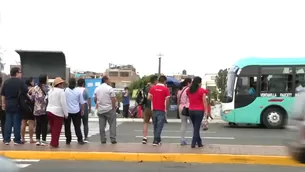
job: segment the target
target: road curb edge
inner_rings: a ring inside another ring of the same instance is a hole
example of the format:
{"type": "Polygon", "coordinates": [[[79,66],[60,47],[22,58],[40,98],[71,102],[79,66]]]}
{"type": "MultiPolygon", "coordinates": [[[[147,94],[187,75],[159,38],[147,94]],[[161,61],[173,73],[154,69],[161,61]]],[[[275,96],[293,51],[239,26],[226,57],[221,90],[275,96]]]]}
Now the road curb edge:
{"type": "Polygon", "coordinates": [[[253,155],[242,155],[220,154],[192,154],[170,153],[130,153],[108,152],[78,152],[56,151],[0,151],[0,155],[6,156],[6,157],[14,159],[28,159],[51,160],[70,160],[103,161],[115,161],[138,162],[171,162],[194,163],[207,163],[230,164],[250,164],[271,165],[294,166],[305,166],[305,164],[301,164],[295,161],[291,157],[285,156],[275,156],[253,155]]]}

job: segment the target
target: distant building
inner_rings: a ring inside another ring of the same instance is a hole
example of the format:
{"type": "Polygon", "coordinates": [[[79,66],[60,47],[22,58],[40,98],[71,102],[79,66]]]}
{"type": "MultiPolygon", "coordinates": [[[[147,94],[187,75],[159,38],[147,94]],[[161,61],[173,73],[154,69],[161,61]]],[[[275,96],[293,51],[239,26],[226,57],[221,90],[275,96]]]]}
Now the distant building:
{"type": "Polygon", "coordinates": [[[107,69],[106,70],[104,74],[110,77],[110,79],[114,84],[116,88],[123,88],[130,85],[133,82],[139,79],[141,79],[140,78],[136,72],[136,69],[131,65],[119,65],[109,64],[109,68],[107,69]]]}
{"type": "Polygon", "coordinates": [[[103,77],[103,73],[94,72],[90,71],[81,71],[83,72],[78,71],[77,72],[73,72],[71,75],[71,77],[78,78],[93,78],[91,79],[97,78],[101,78],[103,77]]]}
{"type": "Polygon", "coordinates": [[[185,80],[183,79],[190,78],[192,79],[196,76],[194,75],[188,75],[186,70],[184,70],[183,69],[182,74],[179,74],[173,75],[174,78],[180,81],[185,80]]]}
{"type": "Polygon", "coordinates": [[[203,79],[203,87],[209,90],[216,90],[217,88],[216,82],[216,78],[217,74],[215,73],[209,73],[205,74],[205,75],[203,79]]]}

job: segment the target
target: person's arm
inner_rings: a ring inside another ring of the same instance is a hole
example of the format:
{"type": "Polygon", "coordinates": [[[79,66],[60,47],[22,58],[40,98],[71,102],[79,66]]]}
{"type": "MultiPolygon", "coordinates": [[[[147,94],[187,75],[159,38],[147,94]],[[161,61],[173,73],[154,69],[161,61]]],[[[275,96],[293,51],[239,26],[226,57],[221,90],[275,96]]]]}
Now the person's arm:
{"type": "Polygon", "coordinates": [[[5,110],[5,103],[6,105],[5,98],[5,91],[4,86],[5,88],[5,81],[1,87],[1,99],[2,105],[1,103],[2,110],[5,110]]]}
{"type": "Polygon", "coordinates": [[[97,92],[97,91],[99,87],[95,88],[93,96],[95,104],[97,104],[97,94],[96,96],[97,92]]]}
{"type": "Polygon", "coordinates": [[[169,107],[170,103],[169,99],[170,101],[170,92],[168,88],[166,86],[165,99],[165,104],[166,112],[169,107]]]}
{"type": "Polygon", "coordinates": [[[208,108],[206,98],[206,93],[203,92],[202,95],[203,104],[205,111],[204,113],[206,114],[204,114],[207,118],[208,116],[208,108]]]}
{"type": "Polygon", "coordinates": [[[88,104],[88,110],[90,114],[91,112],[92,105],[91,102],[91,98],[89,97],[87,102],[88,104]]]}
{"type": "Polygon", "coordinates": [[[153,96],[153,91],[154,91],[153,87],[149,89],[147,100],[148,98],[148,100],[152,100],[153,96]]]}
{"type": "Polygon", "coordinates": [[[26,84],[22,81],[20,82],[22,82],[21,85],[21,92],[27,94],[29,93],[29,90],[26,84]]]}
{"type": "Polygon", "coordinates": [[[128,91],[127,89],[124,94],[124,97],[128,97],[129,92],[128,91]]]}
{"type": "Polygon", "coordinates": [[[110,88],[109,90],[112,103],[112,109],[115,110],[116,108],[116,96],[114,91],[113,88],[110,88]]]}
{"type": "Polygon", "coordinates": [[[85,103],[84,99],[83,98],[83,93],[80,93],[79,96],[79,103],[81,106],[81,115],[84,115],[85,103]]]}
{"type": "Polygon", "coordinates": [[[65,92],[63,90],[60,94],[60,103],[63,110],[64,116],[66,119],[68,116],[68,110],[67,105],[65,92]]]}

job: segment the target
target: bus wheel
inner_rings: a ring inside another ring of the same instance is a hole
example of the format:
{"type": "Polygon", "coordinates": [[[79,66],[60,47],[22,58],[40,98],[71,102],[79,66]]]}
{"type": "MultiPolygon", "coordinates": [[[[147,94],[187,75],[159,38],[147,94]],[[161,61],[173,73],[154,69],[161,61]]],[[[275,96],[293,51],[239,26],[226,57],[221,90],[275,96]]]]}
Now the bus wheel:
{"type": "Polygon", "coordinates": [[[236,126],[238,124],[231,122],[229,122],[229,126],[236,126]]]}
{"type": "Polygon", "coordinates": [[[285,111],[279,108],[277,108],[271,107],[273,108],[268,108],[262,115],[262,121],[264,125],[266,128],[275,129],[283,128],[285,124],[285,111]]]}

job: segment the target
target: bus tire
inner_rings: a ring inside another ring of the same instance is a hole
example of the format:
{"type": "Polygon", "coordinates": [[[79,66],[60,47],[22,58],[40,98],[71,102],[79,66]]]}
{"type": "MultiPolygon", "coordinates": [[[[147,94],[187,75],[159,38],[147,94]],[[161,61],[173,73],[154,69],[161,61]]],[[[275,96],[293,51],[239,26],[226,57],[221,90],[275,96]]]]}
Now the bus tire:
{"type": "Polygon", "coordinates": [[[286,113],[283,109],[275,107],[270,107],[263,112],[262,117],[262,122],[265,127],[271,129],[279,129],[284,127],[285,125],[286,117],[286,113]]]}

